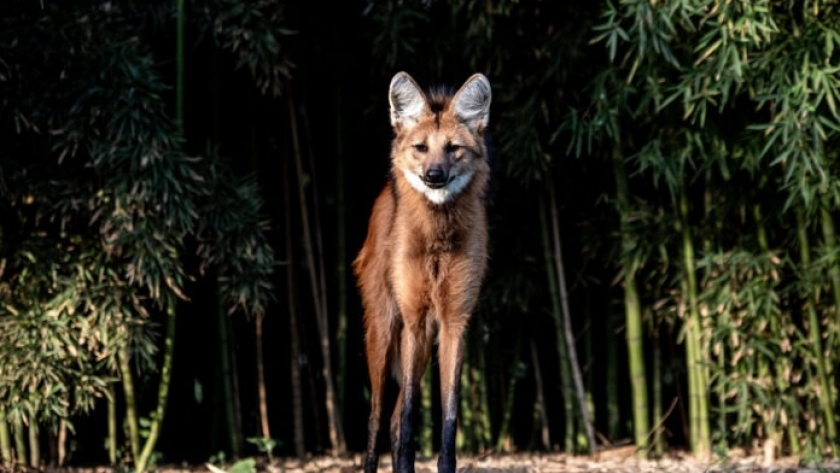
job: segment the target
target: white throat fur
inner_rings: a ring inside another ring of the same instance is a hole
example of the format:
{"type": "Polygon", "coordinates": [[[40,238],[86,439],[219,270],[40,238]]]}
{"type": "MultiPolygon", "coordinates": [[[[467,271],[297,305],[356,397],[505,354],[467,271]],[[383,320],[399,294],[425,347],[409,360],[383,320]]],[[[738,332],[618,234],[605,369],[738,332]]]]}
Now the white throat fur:
{"type": "Polygon", "coordinates": [[[442,204],[450,200],[462,191],[469,183],[473,176],[473,171],[457,176],[449,182],[443,187],[435,189],[428,187],[419,176],[407,170],[403,170],[405,176],[407,180],[413,188],[424,195],[431,202],[437,204],[442,204]]]}

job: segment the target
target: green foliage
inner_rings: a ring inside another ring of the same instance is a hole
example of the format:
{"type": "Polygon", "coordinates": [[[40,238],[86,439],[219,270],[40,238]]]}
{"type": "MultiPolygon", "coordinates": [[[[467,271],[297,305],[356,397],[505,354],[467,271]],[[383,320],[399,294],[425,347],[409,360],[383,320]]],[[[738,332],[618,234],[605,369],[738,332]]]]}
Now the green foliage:
{"type": "MultiPolygon", "coordinates": [[[[4,5],[0,46],[3,57],[0,79],[0,128],[3,201],[0,205],[0,358],[0,400],[12,418],[54,419],[90,409],[118,372],[114,354],[127,345],[141,370],[156,369],[157,337],[151,319],[171,298],[183,297],[187,275],[182,255],[196,250],[203,268],[210,268],[218,275],[223,298],[231,311],[263,312],[272,290],[273,252],[268,244],[259,191],[253,179],[231,179],[231,167],[212,150],[207,157],[191,157],[182,152],[183,140],[167,111],[168,86],[161,78],[156,61],[142,35],[153,34],[169,7],[115,2],[93,6],[84,2],[48,3],[40,10],[12,2],[21,15],[11,16],[4,5]],[[148,19],[147,29],[136,30],[136,18],[148,19]]],[[[245,46],[233,39],[229,47],[242,54],[277,54],[258,39],[245,46]]],[[[256,80],[274,84],[282,67],[254,70],[256,80]]]]}

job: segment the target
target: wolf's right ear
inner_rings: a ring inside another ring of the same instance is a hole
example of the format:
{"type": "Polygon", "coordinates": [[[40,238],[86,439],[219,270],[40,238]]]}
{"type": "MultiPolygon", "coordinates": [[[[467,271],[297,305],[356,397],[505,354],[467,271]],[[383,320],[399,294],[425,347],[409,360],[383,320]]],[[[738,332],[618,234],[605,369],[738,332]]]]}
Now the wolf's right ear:
{"type": "Polygon", "coordinates": [[[389,92],[390,112],[392,126],[396,129],[405,129],[414,126],[425,113],[428,113],[429,109],[427,99],[424,93],[410,75],[404,72],[399,72],[392,79],[389,92]]]}
{"type": "Polygon", "coordinates": [[[487,127],[489,119],[489,109],[491,101],[491,88],[488,80],[483,74],[477,73],[470,77],[454,96],[452,103],[452,108],[454,113],[458,120],[480,133],[487,127]]]}

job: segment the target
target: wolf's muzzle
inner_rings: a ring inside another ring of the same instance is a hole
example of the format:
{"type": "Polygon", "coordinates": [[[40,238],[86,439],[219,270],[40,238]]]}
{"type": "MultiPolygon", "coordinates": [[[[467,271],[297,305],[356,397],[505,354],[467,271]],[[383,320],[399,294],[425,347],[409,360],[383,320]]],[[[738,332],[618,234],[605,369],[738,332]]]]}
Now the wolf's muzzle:
{"type": "Polygon", "coordinates": [[[423,181],[429,188],[436,189],[444,187],[448,182],[448,177],[446,171],[439,167],[435,167],[427,170],[423,176],[423,181]]]}

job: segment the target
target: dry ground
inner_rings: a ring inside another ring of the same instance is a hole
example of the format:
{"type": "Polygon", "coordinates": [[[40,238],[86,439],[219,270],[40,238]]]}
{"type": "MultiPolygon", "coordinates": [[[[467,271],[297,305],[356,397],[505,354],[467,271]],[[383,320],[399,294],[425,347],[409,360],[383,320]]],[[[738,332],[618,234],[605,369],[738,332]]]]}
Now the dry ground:
{"type": "MultiPolygon", "coordinates": [[[[763,465],[763,458],[736,454],[731,455],[729,459],[701,462],[689,456],[676,453],[659,460],[635,460],[632,448],[616,448],[599,453],[596,457],[535,453],[507,454],[459,457],[458,473],[581,473],[585,472],[612,473],[692,473],[700,472],[719,473],[805,473],[840,472],[840,459],[827,461],[818,465],[808,465],[791,458],[778,459],[770,465],[763,465]]],[[[257,462],[257,473],[353,473],[361,471],[361,456],[356,455],[349,458],[315,457],[302,462],[291,459],[275,459],[273,463],[257,462]]],[[[201,465],[177,467],[169,466],[159,468],[159,473],[220,473],[220,469],[201,465]]],[[[436,473],[436,458],[417,460],[417,473],[436,473]]],[[[91,469],[62,469],[62,473],[114,473],[111,468],[91,469]]],[[[390,460],[383,454],[378,471],[384,473],[391,473],[390,460]]]]}

